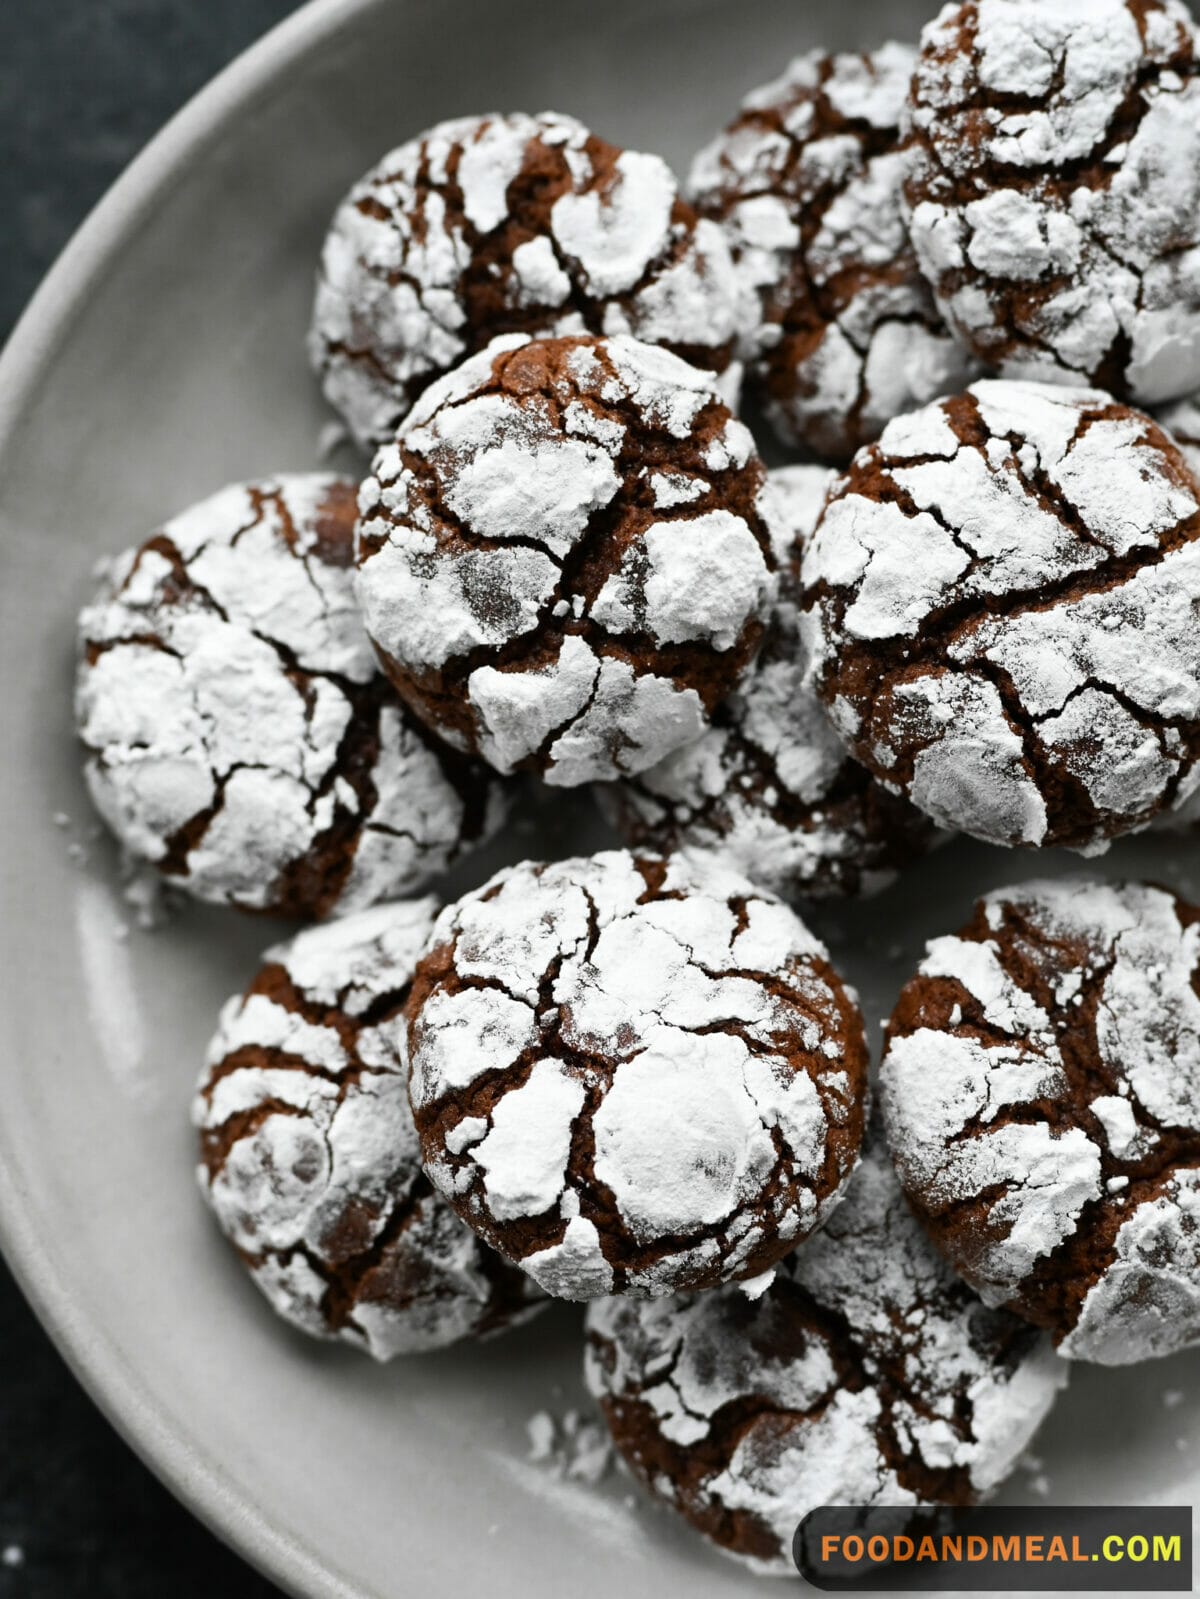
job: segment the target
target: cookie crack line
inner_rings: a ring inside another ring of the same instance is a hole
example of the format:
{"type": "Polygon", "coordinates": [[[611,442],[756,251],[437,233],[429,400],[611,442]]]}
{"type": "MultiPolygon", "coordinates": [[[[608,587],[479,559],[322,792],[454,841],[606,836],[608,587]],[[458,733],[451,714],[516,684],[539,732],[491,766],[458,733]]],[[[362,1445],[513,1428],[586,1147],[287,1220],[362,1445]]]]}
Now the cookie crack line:
{"type": "Polygon", "coordinates": [[[1200,752],[1200,652],[1193,648],[1190,611],[1200,609],[1200,487],[1179,448],[1155,423],[1097,393],[983,380],[966,393],[896,420],[835,486],[801,562],[804,633],[814,651],[816,689],[850,752],[891,792],[915,801],[940,825],[1005,845],[1054,843],[1097,852],[1113,837],[1146,826],[1188,791],[1200,752]],[[1135,632],[1146,633],[1146,654],[1134,650],[1135,632]]]}
{"type": "Polygon", "coordinates": [[[347,1340],[378,1359],[447,1346],[465,1337],[488,1336],[536,1311],[540,1298],[527,1279],[490,1254],[458,1220],[421,1170],[407,1093],[407,1062],[396,1026],[437,907],[427,900],[386,905],[307,930],[269,952],[248,990],[225,1006],[192,1107],[200,1145],[202,1187],[220,1225],[266,1298],[281,1316],[312,1336],[347,1340]]]}
{"type": "Polygon", "coordinates": [[[1191,18],[1180,8],[1154,7],[1154,29],[1140,0],[1106,3],[1102,20],[1058,0],[1037,4],[970,0],[926,26],[913,83],[904,196],[914,249],[944,316],[979,359],[1006,376],[1040,376],[1059,383],[1080,375],[1122,397],[1154,405],[1192,390],[1200,379],[1193,325],[1199,304],[1184,263],[1197,244],[1195,186],[1187,154],[1200,127],[1196,41],[1191,18]]]}
{"type": "Polygon", "coordinates": [[[1052,1356],[1047,1339],[1005,1312],[986,1310],[937,1255],[903,1201],[882,1141],[869,1149],[842,1203],[823,1231],[781,1264],[772,1282],[750,1303],[733,1287],[652,1305],[613,1297],[588,1307],[585,1374],[621,1453],[640,1479],[718,1545],[762,1571],[785,1572],[797,1517],[828,1500],[889,1502],[896,1492],[920,1502],[971,1503],[988,1491],[1016,1447],[1031,1436],[1063,1382],[1063,1365],[1052,1356]]]}
{"type": "Polygon", "coordinates": [[[746,673],[761,643],[776,581],[776,559],[764,470],[749,435],[716,394],[707,376],[633,340],[575,336],[530,341],[520,336],[497,341],[427,392],[394,445],[381,450],[361,497],[357,588],[380,661],[403,699],[454,746],[481,754],[501,771],[532,770],[563,786],[636,773],[701,731],[716,705],[746,673]],[[692,492],[679,499],[672,481],[683,476],[692,492]]]}
{"type": "Polygon", "coordinates": [[[1200,1283],[1187,1194],[1200,1183],[1200,954],[1196,912],[1164,889],[1069,880],[995,890],[978,903],[974,919],[954,937],[936,940],[902,995],[887,1032],[881,1079],[881,1102],[899,1172],[914,1207],[950,1260],[985,1297],[1050,1330],[1065,1355],[1117,1365],[1186,1347],[1200,1338],[1200,1283]]]}

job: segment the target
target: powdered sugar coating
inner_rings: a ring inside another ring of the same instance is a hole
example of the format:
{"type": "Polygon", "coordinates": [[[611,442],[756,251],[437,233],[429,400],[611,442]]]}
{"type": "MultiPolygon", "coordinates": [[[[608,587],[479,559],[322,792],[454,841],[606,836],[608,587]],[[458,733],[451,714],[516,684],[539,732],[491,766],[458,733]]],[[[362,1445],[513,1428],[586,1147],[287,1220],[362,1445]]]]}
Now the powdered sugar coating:
{"type": "Polygon", "coordinates": [[[1192,396],[1163,408],[1156,413],[1156,419],[1178,446],[1194,473],[1200,474],[1200,397],[1192,396]]]}
{"type": "Polygon", "coordinates": [[[502,789],[490,773],[435,745],[399,704],[380,675],[354,599],[352,561],[355,489],[348,481],[321,475],[291,475],[228,488],[184,512],[141,546],[115,559],[96,598],[80,613],[76,714],[92,799],[122,843],[200,899],[307,917],[357,909],[425,883],[497,829],[505,811],[502,789]]]}
{"type": "Polygon", "coordinates": [[[891,1020],[880,1092],[889,1138],[905,1188],[941,1248],[990,1303],[1003,1303],[1053,1332],[1063,1354],[1107,1364],[1129,1363],[1200,1343],[1200,913],[1159,888],[1067,880],[995,891],[979,903],[973,922],[957,936],[935,939],[891,1020]]]}
{"type": "Polygon", "coordinates": [[[836,727],[866,767],[940,823],[999,845],[1063,845],[1094,851],[1187,798],[1200,781],[1200,633],[1194,623],[1200,596],[1200,489],[1180,452],[1153,421],[1094,392],[985,380],[957,397],[896,420],[836,486],[805,557],[805,633],[817,657],[821,691],[836,727]]]}
{"type": "Polygon", "coordinates": [[[1200,87],[1193,20],[1179,0],[970,0],[946,6],[924,32],[911,100],[912,137],[905,190],[913,247],[946,319],[981,359],[1008,376],[1067,383],[1088,382],[1144,404],[1156,404],[1191,391],[1200,383],[1200,87]]]}
{"type": "Polygon", "coordinates": [[[410,1010],[411,1098],[428,1176],[479,1235],[556,1296],[581,1300],[612,1292],[647,1297],[758,1276],[827,1216],[858,1156],[866,1088],[866,1053],[858,1007],[830,968],[825,952],[789,909],[707,858],[681,854],[664,863],[612,852],[544,866],[529,863],[508,870],[442,913],[416,977],[410,1010]]]}
{"type": "Polygon", "coordinates": [[[227,1002],[192,1107],[202,1155],[197,1177],[217,1220],[277,1313],[313,1336],[341,1339],[383,1360],[499,1330],[532,1312],[537,1296],[529,1279],[507,1267],[473,1236],[423,1177],[408,1098],[403,1026],[398,1021],[418,958],[435,920],[437,903],[430,899],[380,906],[311,930],[272,950],[246,993],[227,1002]]]}
{"type": "Polygon", "coordinates": [[[515,334],[495,342],[424,393],[394,443],[380,450],[360,496],[357,587],[367,627],[398,690],[422,719],[458,748],[480,754],[500,772],[535,769],[551,784],[570,786],[641,770],[701,733],[714,706],[734,687],[758,648],[775,587],[776,540],[764,469],[747,429],[731,415],[705,375],[667,352],[624,338],[531,340],[515,334]]]}
{"type": "Polygon", "coordinates": [[[795,59],[779,79],[747,96],[739,116],[694,162],[690,183],[698,208],[725,228],[745,295],[749,375],[783,440],[809,447],[826,460],[843,463],[893,417],[967,382],[970,363],[942,322],[908,242],[899,195],[904,167],[899,125],[916,58],[912,48],[892,42],[867,55],[810,53],[795,59]]]}
{"type": "Polygon", "coordinates": [[[767,1574],[795,1574],[789,1557],[795,1527],[808,1511],[824,1504],[970,1503],[992,1491],[1013,1467],[1065,1383],[1067,1369],[1044,1337],[1005,1313],[986,1310],[938,1257],[907,1209],[884,1150],[868,1152],[824,1231],[782,1262],[770,1287],[753,1303],[737,1288],[645,1304],[605,1299],[589,1307],[585,1373],[622,1453],[638,1477],[720,1547],[767,1574]]]}
{"type": "Polygon", "coordinates": [[[737,287],[722,231],[679,198],[671,171],[657,155],[615,149],[568,116],[515,114],[460,118],[443,123],[386,155],[353,189],[336,213],[323,249],[309,349],[328,398],[366,449],[385,444],[424,387],[501,333],[626,335],[669,347],[705,368],[725,370],[736,331],[737,287]]]}
{"type": "Polygon", "coordinates": [[[792,559],[781,574],[781,591],[762,653],[743,687],[716,711],[712,726],[697,740],[634,779],[596,788],[601,806],[629,847],[666,853],[682,847],[712,850],[728,866],[783,898],[873,894],[890,884],[900,866],[927,847],[935,830],[921,813],[877,784],[846,752],[816,693],[807,649],[800,634],[794,566],[820,515],[833,475],[818,466],[780,467],[770,475],[782,519],[793,535],[792,559]]]}

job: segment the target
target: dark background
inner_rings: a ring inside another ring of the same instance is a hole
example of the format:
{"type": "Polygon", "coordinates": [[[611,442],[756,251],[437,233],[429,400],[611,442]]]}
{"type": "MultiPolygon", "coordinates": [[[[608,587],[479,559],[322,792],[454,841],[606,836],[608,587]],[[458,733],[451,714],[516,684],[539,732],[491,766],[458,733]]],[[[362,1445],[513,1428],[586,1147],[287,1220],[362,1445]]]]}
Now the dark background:
{"type": "MultiPolygon", "coordinates": [[[[296,7],[296,0],[0,0],[0,341],[6,338],[37,283],[83,217],[130,159],[176,109],[245,46],[296,7]]],[[[0,1599],[271,1599],[278,1591],[254,1575],[185,1512],[141,1465],[92,1406],[47,1339],[0,1261],[0,1599]]]]}

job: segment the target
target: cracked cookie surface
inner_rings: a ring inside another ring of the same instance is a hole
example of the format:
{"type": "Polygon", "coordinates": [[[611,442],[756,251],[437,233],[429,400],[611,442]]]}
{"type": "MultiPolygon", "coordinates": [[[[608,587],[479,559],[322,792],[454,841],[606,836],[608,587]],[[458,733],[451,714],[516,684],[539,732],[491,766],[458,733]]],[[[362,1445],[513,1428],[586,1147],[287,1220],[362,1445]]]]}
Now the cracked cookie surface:
{"type": "Polygon", "coordinates": [[[341,478],[296,474],[227,488],[176,517],[145,543],[110,562],[101,590],[80,615],[76,714],[89,789],[99,810],[121,842],[199,899],[307,918],[352,910],[423,885],[496,830],[506,809],[502,787],[488,770],[437,744],[401,705],[378,670],[352,591],[355,485],[341,478]]]}
{"type": "Polygon", "coordinates": [[[883,1148],[865,1154],[843,1201],[822,1232],[782,1261],[772,1284],[754,1301],[737,1288],[655,1302],[599,1301],[588,1309],[585,1375],[620,1450],[637,1477],[722,1549],[766,1573],[794,1574],[789,1551],[798,1520],[821,1504],[968,1504],[988,1494],[1012,1469],[1066,1381],[1067,1370],[1046,1337],[1005,1312],[987,1309],[937,1256],[909,1211],[883,1148]]]}
{"type": "Polygon", "coordinates": [[[553,785],[572,786],[644,769],[702,732],[714,707],[735,687],[759,648],[773,595],[781,529],[751,435],[712,389],[712,379],[665,351],[625,338],[529,339],[518,334],[500,339],[425,392],[393,443],[379,451],[360,495],[357,586],[367,628],[395,687],[419,716],[455,747],[479,754],[499,771],[534,770],[553,785]]]}
{"type": "Polygon", "coordinates": [[[894,416],[964,385],[973,364],[943,323],[908,241],[900,198],[904,166],[899,125],[915,62],[913,49],[894,43],[866,55],[812,53],[796,58],[780,79],[750,94],[730,127],[696,158],[689,183],[699,210],[725,227],[747,308],[743,314],[750,330],[743,340],[750,382],[783,441],[808,447],[824,460],[843,464],[894,416]]]}
{"type": "Polygon", "coordinates": [[[948,322],[985,363],[1007,376],[1090,384],[1151,405],[1188,393],[1200,384],[1200,83],[1194,26],[1185,6],[1166,0],[970,0],[949,6],[926,28],[912,90],[906,196],[912,245],[948,322]]]}
{"type": "Polygon", "coordinates": [[[514,867],[442,913],[414,981],[410,1010],[411,1097],[426,1172],[478,1234],[559,1298],[586,1299],[612,1293],[649,1297],[759,1276],[826,1218],[855,1163],[862,1137],[867,1061],[861,1014],[818,943],[789,909],[707,858],[679,855],[664,863],[609,851],[590,858],[514,867]]]}
{"type": "MultiPolygon", "coordinates": [[[[761,653],[742,688],[716,709],[711,728],[695,741],[634,779],[596,787],[598,803],[630,848],[665,853],[684,847],[711,850],[727,865],[783,898],[867,895],[886,888],[901,867],[929,847],[936,833],[931,822],[909,802],[889,792],[848,756],[816,693],[811,663],[799,627],[795,573],[784,563],[780,592],[761,653]]],[[[793,563],[816,526],[833,475],[819,466],[777,468],[770,476],[780,514],[793,539],[793,563]]]]}
{"type": "Polygon", "coordinates": [[[670,348],[705,369],[725,370],[736,334],[737,286],[722,232],[679,197],[673,175],[659,156],[614,148],[568,116],[517,114],[462,118],[444,123],[390,153],[354,187],[336,214],[323,249],[309,348],[327,397],[365,448],[389,442],[410,406],[428,384],[501,334],[625,334],[670,348]]]}
{"type": "Polygon", "coordinates": [[[435,920],[437,905],[431,899],[380,906],[311,930],[266,953],[264,964],[244,994],[227,1002],[192,1107],[200,1145],[199,1183],[221,1226],[269,1303],[286,1320],[313,1336],[344,1341],[382,1360],[498,1331],[537,1309],[537,1292],[527,1276],[506,1265],[466,1228],[422,1174],[408,1097],[402,1012],[419,955],[435,920]]]}
{"type": "Polygon", "coordinates": [[[1063,1355],[1113,1365],[1164,1355],[1200,1341],[1200,912],[1161,889],[1135,884],[1117,886],[1069,879],[995,891],[978,903],[973,920],[957,935],[933,940],[917,975],[905,988],[888,1027],[880,1097],[894,1157],[911,1202],[940,1248],[991,1304],[1003,1303],[1053,1333],[1063,1355]]]}
{"type": "Polygon", "coordinates": [[[894,421],[836,485],[805,556],[805,633],[818,661],[820,692],[850,750],[879,780],[911,799],[940,825],[1001,845],[1063,845],[1093,851],[1185,801],[1200,783],[1200,488],[1180,451],[1154,422],[1096,392],[985,380],[958,396],[894,421]]]}

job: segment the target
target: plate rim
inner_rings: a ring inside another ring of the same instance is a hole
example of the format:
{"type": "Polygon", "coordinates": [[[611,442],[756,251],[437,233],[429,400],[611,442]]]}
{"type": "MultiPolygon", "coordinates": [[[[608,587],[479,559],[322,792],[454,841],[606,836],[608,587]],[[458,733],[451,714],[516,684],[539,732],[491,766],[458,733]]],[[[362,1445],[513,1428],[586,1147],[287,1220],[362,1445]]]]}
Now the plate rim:
{"type": "MultiPolygon", "coordinates": [[[[44,1237],[15,1159],[0,1159],[0,1251],[40,1324],[92,1402],[160,1482],[223,1543],[294,1599],[377,1599],[243,1497],[216,1461],[201,1454],[178,1419],[162,1409],[120,1351],[99,1340],[73,1300],[69,1279],[57,1266],[53,1238],[44,1237]]],[[[45,274],[0,352],[0,452],[7,448],[20,429],[30,395],[71,336],[90,289],[111,267],[139,220],[167,190],[182,163],[195,158],[231,119],[295,62],[385,3],[404,4],[408,0],[309,0],[262,35],[205,84],[156,132],[91,209],[45,274]]]]}

